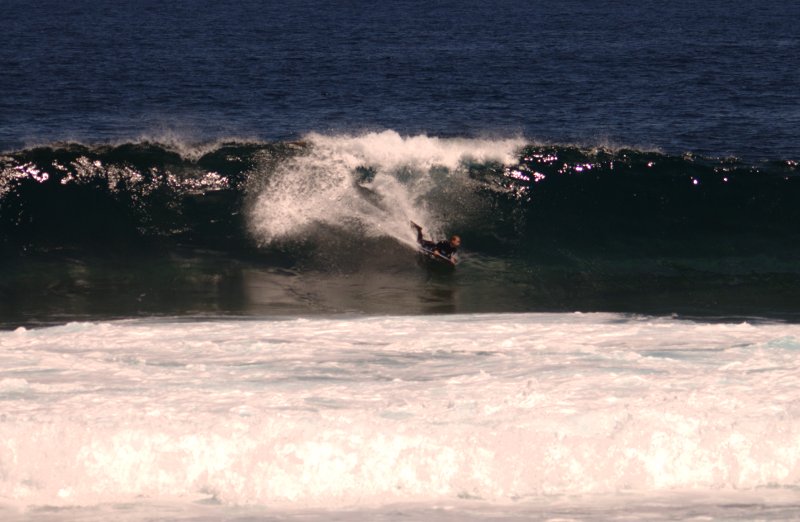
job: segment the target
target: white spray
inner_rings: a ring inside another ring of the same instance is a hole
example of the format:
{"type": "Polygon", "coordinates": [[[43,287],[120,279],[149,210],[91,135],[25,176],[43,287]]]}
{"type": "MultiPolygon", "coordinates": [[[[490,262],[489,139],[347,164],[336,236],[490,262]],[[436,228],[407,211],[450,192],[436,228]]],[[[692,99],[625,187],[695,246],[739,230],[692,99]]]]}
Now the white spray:
{"type": "Polygon", "coordinates": [[[301,236],[318,224],[346,228],[356,227],[369,237],[387,236],[412,245],[415,239],[409,225],[410,220],[418,221],[433,233],[439,232],[448,224],[429,205],[428,197],[436,185],[436,176],[447,176],[447,183],[464,187],[468,179],[462,166],[466,161],[482,162],[497,161],[507,165],[515,160],[514,154],[525,142],[521,139],[490,140],[468,139],[445,139],[422,135],[405,137],[391,130],[354,136],[310,134],[303,139],[309,146],[308,152],[283,163],[274,171],[256,197],[250,213],[251,231],[261,244],[301,236]],[[361,177],[359,170],[370,174],[361,177]]]}

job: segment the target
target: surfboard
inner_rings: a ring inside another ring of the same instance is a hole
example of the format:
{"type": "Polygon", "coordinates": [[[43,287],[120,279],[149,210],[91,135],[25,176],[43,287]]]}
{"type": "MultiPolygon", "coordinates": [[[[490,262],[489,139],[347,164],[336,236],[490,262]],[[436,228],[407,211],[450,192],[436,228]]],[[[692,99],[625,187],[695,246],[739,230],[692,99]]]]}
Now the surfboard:
{"type": "Polygon", "coordinates": [[[455,267],[457,263],[457,261],[442,255],[436,252],[435,250],[420,246],[418,250],[421,256],[434,262],[442,264],[446,266],[455,267]]]}

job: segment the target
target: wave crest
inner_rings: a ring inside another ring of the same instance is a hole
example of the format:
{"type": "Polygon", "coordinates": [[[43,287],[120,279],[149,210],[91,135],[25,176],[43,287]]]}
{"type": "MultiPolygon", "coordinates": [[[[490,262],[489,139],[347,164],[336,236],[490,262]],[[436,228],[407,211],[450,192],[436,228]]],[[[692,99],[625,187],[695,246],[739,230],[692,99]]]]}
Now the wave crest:
{"type": "Polygon", "coordinates": [[[275,167],[272,163],[259,172],[266,179],[254,200],[250,214],[251,231],[262,244],[307,233],[310,228],[321,225],[352,228],[356,227],[368,236],[388,236],[413,245],[413,238],[408,225],[410,220],[422,221],[436,234],[447,225],[453,199],[464,203],[474,192],[467,168],[469,164],[514,164],[518,150],[525,144],[522,139],[492,140],[445,139],[421,135],[404,137],[393,131],[352,136],[329,136],[311,133],[303,141],[307,146],[305,152],[275,167]]]}

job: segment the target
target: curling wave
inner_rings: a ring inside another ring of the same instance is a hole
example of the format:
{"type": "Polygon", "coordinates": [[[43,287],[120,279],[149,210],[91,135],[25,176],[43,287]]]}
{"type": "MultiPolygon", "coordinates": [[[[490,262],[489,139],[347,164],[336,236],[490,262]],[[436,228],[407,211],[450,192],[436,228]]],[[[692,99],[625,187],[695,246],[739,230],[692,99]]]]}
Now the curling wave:
{"type": "MultiPolygon", "coordinates": [[[[464,238],[463,271],[473,281],[495,281],[504,288],[523,288],[513,309],[609,308],[616,310],[640,290],[658,303],[674,293],[685,308],[707,309],[720,301],[739,300],[742,313],[797,310],[794,289],[799,288],[800,178],[797,160],[776,159],[755,164],[729,158],[666,155],[656,151],[531,143],[520,138],[485,140],[402,135],[386,131],[356,135],[311,134],[292,142],[222,142],[195,148],[146,142],[105,145],[62,144],[7,153],[0,158],[0,243],[5,259],[29,259],[33,256],[129,255],[162,257],[177,251],[191,251],[195,259],[256,260],[260,268],[296,270],[295,274],[335,274],[406,269],[398,257],[413,251],[414,238],[407,221],[419,221],[433,237],[457,231],[464,238]],[[714,289],[697,298],[698,283],[714,289]]],[[[6,279],[5,287],[20,285],[6,279]]]]}

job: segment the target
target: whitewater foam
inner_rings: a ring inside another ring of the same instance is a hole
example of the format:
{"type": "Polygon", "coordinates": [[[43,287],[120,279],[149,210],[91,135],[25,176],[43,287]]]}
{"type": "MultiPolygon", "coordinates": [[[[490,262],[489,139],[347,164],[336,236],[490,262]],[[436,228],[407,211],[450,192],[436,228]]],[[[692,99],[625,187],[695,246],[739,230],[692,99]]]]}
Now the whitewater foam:
{"type": "Polygon", "coordinates": [[[210,497],[226,505],[265,505],[285,509],[383,505],[395,502],[433,502],[462,498],[497,504],[568,495],[655,494],[682,491],[750,491],[797,488],[800,483],[800,390],[796,378],[800,363],[800,332],[796,325],[703,324],[671,320],[573,314],[305,319],[272,321],[127,321],[99,324],[86,323],[0,334],[2,420],[0,427],[0,496],[6,504],[71,506],[125,501],[210,497]]]}
{"type": "Polygon", "coordinates": [[[326,135],[315,133],[307,135],[303,141],[308,144],[308,151],[279,166],[277,172],[270,172],[250,211],[250,224],[256,238],[263,244],[282,239],[301,236],[313,225],[323,224],[340,228],[357,227],[366,235],[391,237],[408,244],[414,244],[414,237],[408,226],[410,219],[422,222],[432,233],[441,233],[447,225],[447,219],[438,208],[432,208],[428,197],[438,191],[437,206],[447,203],[441,199],[441,192],[455,192],[449,199],[462,201],[470,198],[469,181],[462,168],[465,164],[495,162],[503,164],[515,161],[514,154],[526,143],[521,139],[486,140],[474,139],[447,139],[422,135],[404,137],[393,130],[359,135],[326,135]]]}

